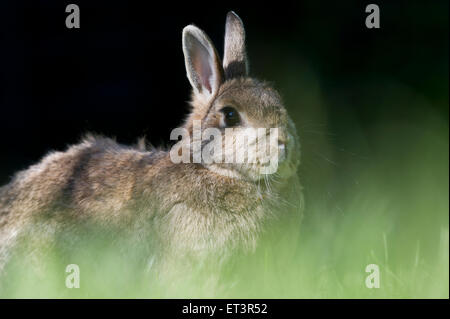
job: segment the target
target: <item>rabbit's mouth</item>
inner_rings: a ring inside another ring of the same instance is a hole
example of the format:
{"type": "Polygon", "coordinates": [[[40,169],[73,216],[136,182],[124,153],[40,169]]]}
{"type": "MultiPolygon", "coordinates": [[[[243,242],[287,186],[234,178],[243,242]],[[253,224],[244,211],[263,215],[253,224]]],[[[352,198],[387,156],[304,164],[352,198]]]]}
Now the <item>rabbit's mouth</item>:
{"type": "Polygon", "coordinates": [[[251,182],[257,182],[261,180],[266,180],[275,179],[278,181],[288,178],[294,174],[296,170],[296,164],[291,162],[285,146],[283,144],[277,158],[268,159],[257,161],[253,163],[220,163],[204,164],[204,166],[215,173],[226,177],[239,179],[251,182]]]}
{"type": "Polygon", "coordinates": [[[294,157],[295,155],[293,150],[294,146],[293,139],[279,139],[268,145],[264,150],[255,143],[251,143],[245,148],[238,151],[234,150],[231,152],[233,161],[208,163],[202,162],[204,166],[215,173],[226,177],[244,180],[251,182],[256,182],[273,178],[277,180],[287,179],[295,173],[297,165],[294,157]]]}

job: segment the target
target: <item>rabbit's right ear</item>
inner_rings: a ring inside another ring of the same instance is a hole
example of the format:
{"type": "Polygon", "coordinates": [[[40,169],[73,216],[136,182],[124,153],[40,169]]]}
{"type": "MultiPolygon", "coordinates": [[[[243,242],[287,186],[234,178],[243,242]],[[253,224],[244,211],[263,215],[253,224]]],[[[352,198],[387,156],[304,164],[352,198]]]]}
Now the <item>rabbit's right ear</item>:
{"type": "Polygon", "coordinates": [[[183,50],[185,58],[185,64],[188,78],[194,90],[195,94],[200,94],[208,99],[215,96],[223,80],[223,70],[220,59],[215,48],[207,35],[202,30],[192,25],[184,27],[182,40],[183,44],[183,50]]]}
{"type": "Polygon", "coordinates": [[[243,23],[239,16],[235,12],[231,11],[227,14],[226,23],[224,53],[224,58],[223,65],[225,72],[226,79],[229,79],[237,77],[248,76],[248,61],[246,53],[245,40],[245,31],[243,23]]]}

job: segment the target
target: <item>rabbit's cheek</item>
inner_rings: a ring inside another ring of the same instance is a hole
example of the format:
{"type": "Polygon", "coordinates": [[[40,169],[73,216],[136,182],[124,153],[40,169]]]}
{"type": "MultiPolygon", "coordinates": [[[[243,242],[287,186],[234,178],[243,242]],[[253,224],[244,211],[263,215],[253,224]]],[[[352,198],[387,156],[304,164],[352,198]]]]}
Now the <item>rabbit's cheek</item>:
{"type": "Polygon", "coordinates": [[[284,162],[287,158],[287,152],[286,145],[283,143],[278,146],[278,159],[280,163],[284,162]]]}

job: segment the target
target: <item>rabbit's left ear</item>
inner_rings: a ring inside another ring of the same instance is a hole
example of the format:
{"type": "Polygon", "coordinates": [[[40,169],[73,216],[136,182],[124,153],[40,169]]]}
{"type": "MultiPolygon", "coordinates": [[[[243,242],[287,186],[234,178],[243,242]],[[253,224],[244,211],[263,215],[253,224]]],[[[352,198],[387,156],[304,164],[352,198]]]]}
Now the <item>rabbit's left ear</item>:
{"type": "Polygon", "coordinates": [[[215,48],[207,35],[201,30],[193,25],[189,25],[183,29],[183,52],[184,52],[187,75],[196,95],[202,95],[208,99],[214,96],[218,91],[223,79],[223,70],[220,59],[215,48]]]}
{"type": "Polygon", "coordinates": [[[237,14],[231,11],[227,14],[226,23],[223,66],[225,71],[225,75],[227,79],[248,75],[248,63],[245,45],[245,31],[243,23],[237,14]]]}

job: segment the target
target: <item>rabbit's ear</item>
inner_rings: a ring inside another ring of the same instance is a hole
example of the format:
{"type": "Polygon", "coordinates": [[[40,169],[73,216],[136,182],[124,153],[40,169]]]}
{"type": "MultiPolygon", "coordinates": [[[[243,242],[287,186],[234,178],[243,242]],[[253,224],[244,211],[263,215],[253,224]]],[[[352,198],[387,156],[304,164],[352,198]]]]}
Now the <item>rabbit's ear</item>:
{"type": "Polygon", "coordinates": [[[224,51],[224,58],[223,65],[225,72],[226,79],[248,75],[248,63],[245,45],[245,29],[242,20],[232,10],[227,14],[226,23],[224,51]]]}
{"type": "Polygon", "coordinates": [[[195,94],[199,94],[209,98],[216,94],[223,80],[223,69],[218,55],[215,48],[207,35],[202,30],[192,25],[184,27],[182,40],[187,76],[194,90],[195,94]]]}

